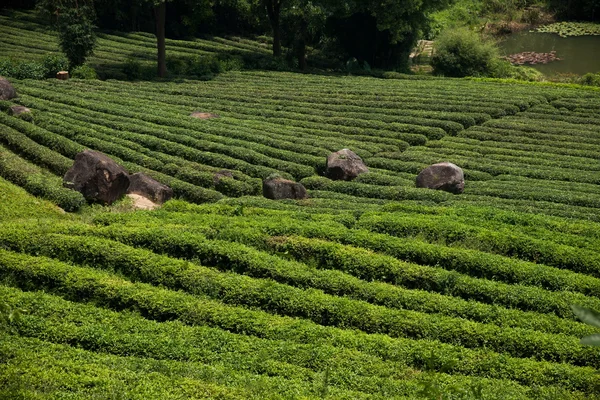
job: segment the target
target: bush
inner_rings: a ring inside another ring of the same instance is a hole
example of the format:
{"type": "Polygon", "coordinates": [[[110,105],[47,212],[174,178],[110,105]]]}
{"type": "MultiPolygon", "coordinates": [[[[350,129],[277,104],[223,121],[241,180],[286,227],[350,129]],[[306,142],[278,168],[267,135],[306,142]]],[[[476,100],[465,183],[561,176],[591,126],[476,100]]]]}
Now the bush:
{"type": "Polygon", "coordinates": [[[142,70],[141,64],[139,61],[132,58],[128,58],[124,63],[122,69],[123,73],[126,75],[128,80],[135,80],[141,78],[141,68],[142,70]]]}
{"type": "Polygon", "coordinates": [[[52,54],[45,57],[40,61],[25,61],[9,59],[0,60],[0,75],[8,77],[12,77],[18,79],[35,79],[54,78],[57,72],[59,71],[68,69],[68,62],[66,58],[61,55],[52,54]]]}
{"type": "Polygon", "coordinates": [[[483,40],[475,33],[466,28],[460,28],[453,30],[448,30],[441,34],[435,45],[435,53],[431,62],[435,74],[451,77],[480,76],[490,76],[498,65],[498,51],[495,45],[491,42],[483,40]]]}
{"type": "Polygon", "coordinates": [[[18,79],[43,79],[46,74],[44,67],[40,62],[32,61],[20,61],[9,59],[0,61],[0,75],[7,77],[10,77],[18,79]]]}
{"type": "Polygon", "coordinates": [[[68,61],[66,57],[62,55],[56,54],[52,54],[45,57],[42,61],[42,65],[45,71],[45,78],[55,78],[58,71],[63,71],[68,70],[68,61]]]}
{"type": "Polygon", "coordinates": [[[86,79],[98,79],[97,73],[96,73],[95,69],[87,65],[80,65],[82,66],[75,67],[71,72],[71,78],[86,79]]]}
{"type": "Polygon", "coordinates": [[[596,86],[600,87],[600,72],[595,74],[593,73],[588,73],[584,75],[580,78],[579,83],[583,85],[596,86]]]}
{"type": "Polygon", "coordinates": [[[122,66],[122,71],[125,75],[128,80],[149,80],[153,79],[156,75],[156,66],[154,63],[152,66],[145,64],[143,65],[139,60],[132,58],[128,58],[122,66]]]}

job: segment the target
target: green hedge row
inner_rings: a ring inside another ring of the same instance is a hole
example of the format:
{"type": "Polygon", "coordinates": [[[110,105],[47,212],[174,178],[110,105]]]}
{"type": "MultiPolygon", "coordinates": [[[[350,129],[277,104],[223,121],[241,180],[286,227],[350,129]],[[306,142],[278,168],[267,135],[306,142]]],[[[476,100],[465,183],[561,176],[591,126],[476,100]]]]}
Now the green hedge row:
{"type": "MultiPolygon", "coordinates": [[[[145,232],[144,228],[153,226],[165,229],[170,225],[180,230],[182,222],[211,237],[240,242],[260,248],[265,248],[265,235],[276,236],[301,235],[309,238],[330,240],[338,243],[325,242],[317,240],[310,246],[302,246],[304,252],[296,256],[301,261],[305,255],[311,261],[313,256],[323,268],[336,269],[353,274],[361,271],[358,277],[367,281],[376,280],[397,284],[401,286],[437,292],[491,304],[497,304],[512,308],[543,313],[553,313],[561,317],[574,318],[569,304],[581,304],[591,308],[600,308],[600,303],[593,297],[587,297],[579,293],[564,291],[551,292],[544,289],[524,285],[528,283],[536,284],[535,276],[530,277],[531,281],[515,285],[467,276],[455,271],[443,269],[458,269],[477,268],[478,262],[485,262],[486,253],[437,246],[418,241],[409,241],[367,231],[348,229],[342,223],[330,218],[318,221],[319,215],[302,217],[294,219],[289,211],[279,212],[269,211],[270,216],[256,215],[250,217],[204,214],[194,210],[191,214],[166,211],[163,215],[118,217],[105,215],[95,221],[100,225],[111,225],[110,231],[119,232],[119,228],[113,224],[126,224],[130,227],[145,232]],[[374,254],[367,250],[377,251],[399,259],[408,257],[417,258],[430,263],[432,267],[409,264],[381,254],[374,254]],[[348,258],[335,258],[336,251],[349,252],[348,258]],[[447,266],[439,267],[437,261],[445,258],[447,266]],[[279,214],[273,222],[275,212],[279,214]],[[312,245],[316,254],[311,253],[312,245]]],[[[498,268],[490,262],[492,268],[498,268]]],[[[138,244],[144,243],[141,238],[138,244]]]]}
{"type": "Polygon", "coordinates": [[[113,135],[99,133],[99,129],[88,129],[85,123],[67,123],[61,118],[44,117],[39,118],[38,126],[45,128],[86,146],[148,169],[154,170],[172,176],[178,180],[184,181],[208,189],[214,189],[226,195],[237,197],[247,195],[259,193],[261,189],[259,182],[248,183],[229,178],[224,178],[215,185],[214,175],[218,170],[211,172],[199,171],[197,166],[204,167],[177,157],[164,155],[158,152],[144,149],[136,142],[120,139],[119,134],[113,135]],[[177,165],[172,162],[180,162],[185,165],[177,165]]]}
{"type": "MultiPolygon", "coordinates": [[[[272,144],[273,138],[285,140],[284,146],[288,150],[295,151],[302,150],[303,153],[321,156],[328,153],[322,150],[335,151],[345,147],[355,148],[358,154],[364,158],[381,151],[394,151],[405,148],[407,143],[396,139],[372,136],[354,135],[351,138],[337,131],[318,129],[307,130],[290,126],[283,126],[265,121],[244,120],[222,116],[221,118],[212,120],[208,123],[202,123],[202,131],[218,136],[237,137],[241,139],[260,143],[270,146],[285,148],[276,142],[272,144]],[[309,146],[306,150],[302,147],[294,147],[299,143],[309,146]],[[317,148],[313,146],[320,146],[323,148],[317,148]],[[290,146],[289,141],[294,142],[290,146]]],[[[198,126],[192,122],[186,122],[184,118],[177,122],[184,125],[193,133],[198,126]]],[[[123,84],[114,90],[124,91],[124,82],[119,82],[123,84]]],[[[427,139],[423,136],[415,136],[415,140],[427,139]]],[[[86,113],[88,111],[79,109],[78,112],[86,113]]],[[[116,116],[108,116],[112,119],[118,118],[116,116]]],[[[110,85],[106,81],[101,85],[110,85]]],[[[135,98],[135,92],[130,95],[135,98]]],[[[145,88],[150,91],[151,87],[145,88]]]]}
{"type": "Polygon", "coordinates": [[[72,166],[74,157],[78,152],[83,151],[84,147],[73,142],[65,140],[60,142],[55,140],[53,134],[28,122],[0,113],[0,142],[10,149],[22,155],[32,162],[48,169],[58,175],[64,175],[68,169],[72,166]]]}
{"type": "Polygon", "coordinates": [[[540,144],[531,144],[523,143],[513,144],[505,142],[486,140],[475,140],[462,137],[454,137],[441,141],[428,143],[427,147],[431,149],[435,148],[444,149],[444,151],[466,150],[469,151],[475,150],[482,155],[494,157],[499,156],[524,156],[529,157],[534,153],[540,157],[533,160],[542,158],[545,159],[554,158],[558,160],[571,161],[582,163],[588,161],[588,168],[591,166],[588,159],[594,159],[597,155],[599,151],[587,150],[583,150],[540,144]]]}
{"type": "Polygon", "coordinates": [[[597,393],[597,380],[595,368],[574,366],[514,358],[485,350],[471,350],[424,340],[394,339],[379,335],[369,335],[350,330],[319,326],[308,321],[270,315],[263,312],[227,306],[220,303],[177,292],[156,288],[146,284],[127,282],[114,275],[77,267],[41,257],[30,257],[0,250],[0,266],[3,279],[10,279],[13,284],[25,289],[30,288],[50,290],[70,299],[93,301],[98,305],[120,310],[135,309],[147,318],[163,321],[178,319],[187,324],[216,326],[235,332],[242,332],[260,337],[314,343],[332,343],[383,357],[390,360],[403,361],[411,365],[425,365],[425,359],[436,358],[433,362],[440,368],[442,363],[458,360],[447,372],[462,374],[468,373],[477,375],[484,374],[491,379],[498,376],[525,384],[547,384],[558,385],[570,390],[579,390],[589,393],[597,393]]]}
{"type": "MultiPolygon", "coordinates": [[[[295,237],[275,237],[263,236],[264,248],[276,254],[271,256],[238,243],[226,241],[209,241],[202,235],[191,233],[177,233],[172,229],[120,229],[111,227],[93,233],[136,246],[141,246],[161,254],[167,254],[173,257],[199,261],[226,271],[233,268],[236,272],[246,274],[256,278],[270,278],[279,282],[302,288],[316,288],[333,295],[343,296],[389,307],[466,318],[477,322],[492,323],[499,326],[516,327],[551,333],[563,333],[582,337],[591,332],[589,327],[550,315],[522,312],[448,296],[417,290],[406,290],[402,286],[417,288],[419,276],[410,276],[412,272],[425,269],[365,251],[320,240],[295,237]],[[280,258],[275,255],[290,256],[310,266],[316,266],[325,270],[312,270],[301,264],[280,258]],[[387,262],[391,264],[386,270],[376,271],[379,265],[387,262]],[[403,267],[405,271],[403,277],[398,269],[391,273],[390,269],[403,267]],[[370,263],[365,261],[368,256],[374,258],[370,263]],[[373,280],[395,283],[391,285],[373,280]]],[[[259,240],[257,234],[240,229],[234,238],[241,243],[259,240]]],[[[440,282],[450,274],[439,271],[437,275],[440,282]]],[[[430,280],[437,274],[430,272],[430,280]]]]}
{"type": "MultiPolygon", "coordinates": [[[[260,118],[261,110],[243,112],[243,109],[236,110],[235,117],[239,119],[262,121],[288,126],[322,130],[320,129],[327,128],[349,135],[388,137],[403,140],[411,144],[423,144],[428,136],[440,138],[445,134],[444,130],[438,127],[433,127],[395,123],[390,124],[379,121],[367,120],[357,125],[356,119],[341,117],[331,117],[307,116],[303,114],[281,112],[276,118],[260,118]]],[[[181,116],[163,115],[161,110],[165,106],[155,101],[146,101],[141,99],[129,100],[119,97],[100,95],[102,103],[119,104],[126,107],[117,107],[113,106],[110,110],[103,109],[96,104],[96,111],[114,113],[118,115],[127,114],[126,108],[136,109],[145,106],[157,115],[143,113],[128,113],[131,117],[154,123],[170,126],[177,126],[183,122],[181,116]]],[[[72,105],[84,104],[90,107],[89,101],[99,96],[92,93],[83,93],[63,86],[60,91],[62,95],[48,93],[46,85],[46,89],[41,96],[46,99],[72,105]],[[81,99],[91,98],[85,102],[75,100],[69,94],[77,94],[81,99]]],[[[21,92],[30,93],[30,87],[22,87],[21,92]]],[[[32,82],[31,86],[40,85],[43,83],[32,82]]],[[[194,110],[186,110],[187,113],[194,110]]]]}
{"type": "MultiPolygon", "coordinates": [[[[77,153],[83,151],[85,147],[67,138],[17,119],[9,119],[5,122],[22,130],[24,134],[11,130],[12,135],[28,146],[27,150],[23,145],[19,150],[27,155],[27,158],[38,161],[38,157],[45,157],[47,163],[59,161],[58,168],[53,172],[63,175],[72,165],[72,161],[47,148],[57,149],[63,154],[74,159],[77,153]],[[35,139],[37,143],[27,138],[35,139]]],[[[141,172],[147,173],[155,179],[173,188],[175,196],[197,203],[216,201],[223,197],[220,193],[213,190],[202,188],[179,180],[130,162],[125,162],[117,158],[115,161],[120,162],[130,173],[141,172]]],[[[0,132],[8,132],[3,127],[0,132]]],[[[2,117],[0,113],[0,122],[4,122],[2,117]]]]}
{"type": "MultiPolygon", "coordinates": [[[[517,270],[519,275],[534,272],[537,276],[534,280],[542,287],[552,290],[575,290],[587,294],[600,293],[600,253],[568,246],[552,243],[552,237],[536,239],[522,234],[490,228],[481,223],[479,227],[460,224],[452,218],[413,215],[409,216],[392,213],[370,213],[361,215],[357,227],[398,237],[416,237],[447,246],[459,245],[488,253],[494,253],[556,267],[544,269],[536,265],[530,265],[517,262],[508,274],[513,276],[509,278],[499,271],[482,273],[481,276],[494,276],[498,279],[514,282],[532,281],[514,274],[517,270]],[[556,269],[566,269],[596,277],[587,279],[580,275],[556,269]]],[[[489,262],[476,261],[482,270],[489,265],[500,264],[500,258],[487,255],[489,262]]],[[[444,265],[445,257],[439,261],[444,265]]]]}
{"type": "MultiPolygon", "coordinates": [[[[474,348],[485,345],[494,350],[518,357],[533,357],[538,359],[573,363],[579,365],[596,365],[600,358],[600,351],[591,351],[578,345],[579,338],[509,327],[501,328],[497,326],[466,321],[462,319],[405,310],[396,310],[326,294],[319,290],[294,288],[290,286],[246,277],[239,275],[218,273],[211,270],[159,256],[153,256],[151,252],[136,249],[110,241],[90,238],[41,236],[27,240],[20,234],[20,241],[11,243],[4,239],[4,245],[33,254],[51,256],[58,259],[115,271],[133,279],[176,290],[181,289],[193,294],[207,296],[229,304],[248,307],[255,307],[278,314],[308,319],[325,326],[335,326],[358,329],[370,333],[384,333],[394,337],[405,337],[422,338],[474,348]]],[[[203,264],[214,265],[227,269],[229,265],[236,265],[235,272],[242,272],[241,268],[254,268],[253,262],[247,259],[253,255],[244,249],[226,242],[200,243],[195,246],[194,254],[187,254],[189,258],[197,257],[203,264]]]]}
{"type": "MultiPolygon", "coordinates": [[[[269,395],[289,393],[291,387],[308,395],[316,395],[325,383],[324,370],[328,373],[327,384],[332,390],[328,397],[357,396],[367,393],[372,396],[389,398],[399,396],[418,397],[424,383],[431,381],[442,387],[444,392],[451,392],[450,384],[465,387],[478,385],[487,398],[493,398],[494,391],[502,391],[502,398],[539,397],[542,393],[557,390],[566,398],[577,398],[583,394],[570,393],[559,387],[540,387],[533,390],[510,381],[429,372],[420,374],[400,363],[387,361],[355,350],[339,348],[326,344],[306,344],[277,340],[271,340],[235,334],[219,329],[202,326],[190,327],[177,322],[157,323],[131,314],[119,313],[88,305],[73,303],[58,297],[38,292],[25,293],[15,289],[0,287],[0,293],[10,307],[31,310],[15,325],[20,335],[42,339],[47,342],[64,343],[90,350],[121,356],[151,358],[145,367],[165,361],[178,365],[175,361],[189,362],[194,368],[202,363],[214,365],[214,371],[229,369],[231,375],[228,387],[235,390],[237,379],[245,373],[254,373],[256,378],[272,383],[265,388],[271,393],[262,393],[263,399],[269,395]],[[283,387],[276,386],[275,382],[288,385],[283,387]],[[348,393],[349,389],[356,393],[348,393]]],[[[171,375],[177,377],[181,371],[164,363],[171,375]]],[[[143,366],[144,360],[135,360],[143,366]]]]}
{"type": "MultiPolygon", "coordinates": [[[[275,172],[288,170],[300,176],[310,176],[315,170],[310,167],[288,162],[275,160],[247,149],[238,148],[204,142],[203,151],[177,142],[184,141],[198,147],[202,141],[191,138],[183,134],[171,134],[162,130],[158,130],[162,133],[162,137],[152,137],[157,130],[151,131],[145,130],[143,135],[124,132],[120,133],[127,138],[135,141],[145,140],[141,143],[148,147],[152,142],[155,146],[149,148],[162,151],[204,164],[212,165],[216,167],[237,169],[251,176],[263,178],[275,172]],[[235,154],[235,157],[219,153],[219,151],[235,154]],[[263,166],[264,164],[273,166],[269,167],[263,166]],[[278,166],[278,169],[272,168],[278,166]]],[[[23,101],[34,106],[40,103],[31,102],[26,97],[23,101]]],[[[162,120],[164,126],[172,126],[171,122],[162,120]]],[[[110,108],[109,104],[105,105],[110,108]]]]}
{"type": "MultiPolygon", "coordinates": [[[[48,200],[54,203],[67,212],[73,212],[79,210],[86,202],[82,194],[73,190],[67,189],[62,186],[62,178],[44,172],[36,166],[31,164],[7,150],[0,143],[0,176],[9,181],[17,185],[22,187],[30,193],[48,200]]],[[[0,136],[6,127],[0,126],[0,136]]]]}
{"type": "Polygon", "coordinates": [[[315,176],[304,178],[301,182],[307,189],[318,190],[325,190],[361,197],[369,197],[390,200],[423,200],[437,202],[442,202],[450,200],[453,196],[451,194],[444,192],[412,187],[398,186],[391,186],[389,187],[357,182],[339,181],[333,181],[324,177],[315,176]]]}

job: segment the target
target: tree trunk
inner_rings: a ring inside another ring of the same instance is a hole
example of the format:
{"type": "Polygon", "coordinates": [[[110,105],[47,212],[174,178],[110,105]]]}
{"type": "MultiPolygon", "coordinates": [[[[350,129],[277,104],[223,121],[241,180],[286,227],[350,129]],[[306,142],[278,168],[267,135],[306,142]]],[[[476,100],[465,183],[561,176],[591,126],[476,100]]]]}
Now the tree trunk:
{"type": "Polygon", "coordinates": [[[166,55],[165,32],[166,6],[165,0],[154,7],[155,20],[156,26],[157,50],[158,76],[162,78],[166,76],[167,69],[166,68],[166,55]]]}
{"type": "Polygon", "coordinates": [[[283,0],[266,0],[265,5],[272,30],[273,34],[273,55],[277,57],[281,56],[281,39],[280,22],[280,18],[281,8],[283,0]]]}
{"type": "Polygon", "coordinates": [[[277,19],[271,23],[273,31],[273,56],[277,57],[281,56],[282,51],[281,48],[281,33],[280,29],[279,16],[277,16],[277,19]]]}

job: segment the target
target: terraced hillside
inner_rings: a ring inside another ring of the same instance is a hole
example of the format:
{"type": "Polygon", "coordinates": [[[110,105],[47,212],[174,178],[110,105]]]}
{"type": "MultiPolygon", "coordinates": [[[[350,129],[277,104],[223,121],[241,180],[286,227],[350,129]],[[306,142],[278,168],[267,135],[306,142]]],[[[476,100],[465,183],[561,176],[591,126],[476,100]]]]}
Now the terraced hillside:
{"type": "MultiPolygon", "coordinates": [[[[11,11],[5,15],[0,15],[0,60],[7,59],[22,61],[40,60],[49,54],[60,54],[57,35],[32,12],[11,11]]],[[[97,47],[87,63],[99,71],[102,76],[125,79],[123,68],[127,61],[132,59],[149,66],[156,62],[156,36],[141,32],[134,33],[98,32],[97,47]]],[[[271,53],[271,45],[267,37],[261,41],[235,37],[226,38],[213,37],[209,39],[199,39],[188,41],[166,39],[166,48],[169,58],[177,59],[194,57],[211,56],[223,58],[239,58],[251,64],[268,63],[271,53]]]]}
{"type": "Polygon", "coordinates": [[[580,337],[597,333],[597,329],[577,321],[570,308],[573,303],[600,310],[600,91],[572,87],[441,79],[380,79],[255,72],[227,72],[210,81],[157,82],[12,80],[20,96],[14,102],[0,102],[2,111],[17,103],[33,109],[31,119],[0,115],[0,398],[257,398],[591,399],[600,397],[600,349],[579,345],[580,337]],[[177,198],[156,211],[119,213],[87,207],[79,194],[62,188],[62,177],[77,153],[86,148],[102,151],[123,164],[130,172],[143,171],[173,187],[177,198]],[[465,168],[466,191],[461,195],[415,188],[414,177],[425,165],[448,160],[465,168]],[[348,147],[363,157],[371,171],[350,182],[331,181],[321,176],[327,154],[348,147]],[[261,197],[261,180],[274,173],[303,182],[311,197],[302,201],[270,201],[261,197]],[[213,112],[221,117],[201,121],[189,116],[194,111],[213,112]],[[225,168],[234,174],[216,184],[212,174],[225,168]]]}

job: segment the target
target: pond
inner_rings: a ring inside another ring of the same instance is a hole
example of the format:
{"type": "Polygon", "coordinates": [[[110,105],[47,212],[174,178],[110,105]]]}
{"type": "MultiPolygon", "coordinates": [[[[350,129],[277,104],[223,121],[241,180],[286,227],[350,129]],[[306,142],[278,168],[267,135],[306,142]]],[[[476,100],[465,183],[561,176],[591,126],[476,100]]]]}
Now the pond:
{"type": "Polygon", "coordinates": [[[499,44],[503,55],[532,51],[540,53],[549,53],[554,50],[557,56],[562,60],[549,63],[530,65],[546,75],[552,75],[565,73],[569,73],[581,75],[590,72],[600,72],[600,36],[585,36],[563,37],[553,33],[547,33],[529,32],[525,31],[512,34],[499,44]]]}

